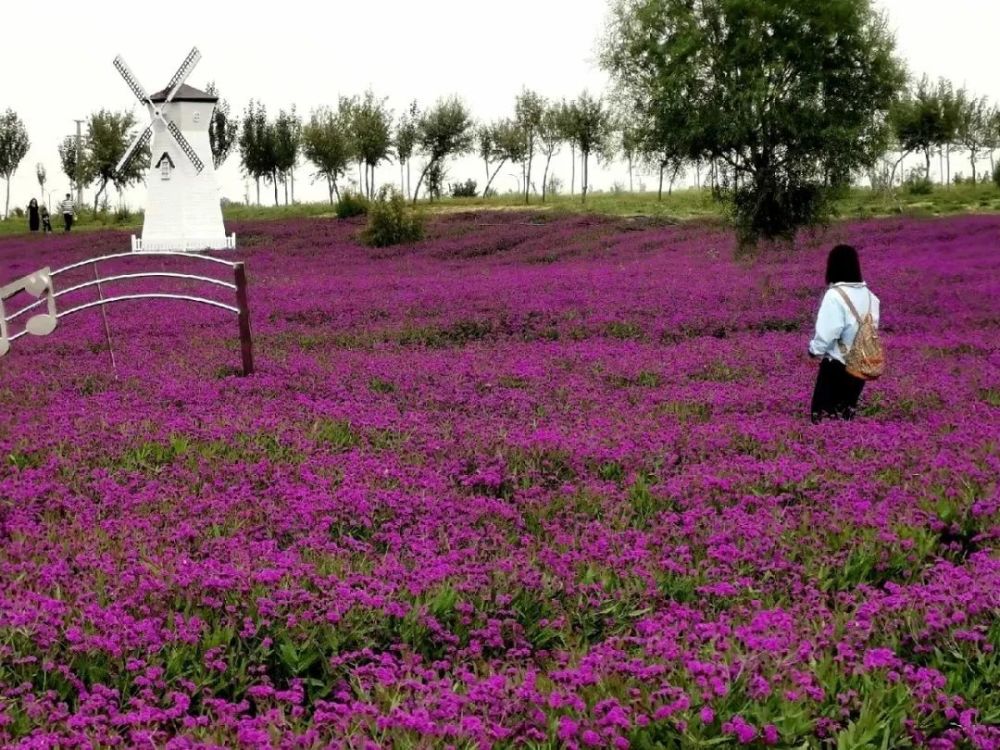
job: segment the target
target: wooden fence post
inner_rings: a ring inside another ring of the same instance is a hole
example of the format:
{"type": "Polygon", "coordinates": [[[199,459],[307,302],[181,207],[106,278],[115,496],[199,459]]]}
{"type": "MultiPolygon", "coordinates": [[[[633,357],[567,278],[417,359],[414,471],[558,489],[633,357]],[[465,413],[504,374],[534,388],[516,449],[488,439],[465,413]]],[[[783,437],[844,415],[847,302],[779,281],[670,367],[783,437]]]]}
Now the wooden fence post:
{"type": "Polygon", "coordinates": [[[234,266],[234,271],[236,290],[240,339],[243,373],[244,377],[254,373],[254,366],[250,320],[245,266],[244,262],[236,262],[234,266]]]}

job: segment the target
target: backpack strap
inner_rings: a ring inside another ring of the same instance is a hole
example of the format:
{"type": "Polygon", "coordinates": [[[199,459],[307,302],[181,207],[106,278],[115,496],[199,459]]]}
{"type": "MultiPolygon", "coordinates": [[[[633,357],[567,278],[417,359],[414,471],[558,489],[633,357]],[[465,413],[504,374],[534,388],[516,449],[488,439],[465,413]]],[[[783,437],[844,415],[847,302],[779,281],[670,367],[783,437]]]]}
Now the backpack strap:
{"type": "Polygon", "coordinates": [[[838,286],[832,287],[839,293],[851,311],[859,326],[862,324],[862,319],[850,298],[842,288],[838,286]]]}

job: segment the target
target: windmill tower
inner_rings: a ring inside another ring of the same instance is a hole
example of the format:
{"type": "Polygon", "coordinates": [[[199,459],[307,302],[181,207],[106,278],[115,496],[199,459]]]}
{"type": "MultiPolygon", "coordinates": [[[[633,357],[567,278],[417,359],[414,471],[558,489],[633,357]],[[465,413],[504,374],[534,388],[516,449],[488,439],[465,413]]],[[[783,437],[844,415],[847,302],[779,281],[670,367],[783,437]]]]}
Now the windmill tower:
{"type": "Polygon", "coordinates": [[[151,95],[147,93],[120,56],[115,58],[114,65],[134,94],[148,109],[150,122],[125,153],[115,170],[120,172],[150,140],[151,165],[146,179],[148,194],[141,238],[132,237],[132,251],[196,251],[235,247],[235,234],[226,237],[209,138],[209,127],[217,98],[184,83],[202,56],[194,47],[165,88],[151,95]]]}

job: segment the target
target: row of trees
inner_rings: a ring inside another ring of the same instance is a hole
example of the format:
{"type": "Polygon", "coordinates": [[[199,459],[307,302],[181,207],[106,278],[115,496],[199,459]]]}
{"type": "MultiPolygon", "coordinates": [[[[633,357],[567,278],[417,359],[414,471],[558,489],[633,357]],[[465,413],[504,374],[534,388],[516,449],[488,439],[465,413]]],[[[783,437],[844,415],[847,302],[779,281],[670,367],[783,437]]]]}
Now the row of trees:
{"type": "Polygon", "coordinates": [[[300,152],[315,168],[315,177],[326,181],[330,201],[339,200],[342,181],[353,166],[357,164],[359,189],[370,199],[376,193],[376,167],[395,161],[400,167],[400,190],[415,201],[423,188],[431,199],[441,194],[448,159],[476,151],[485,164],[486,181],[483,195],[487,195],[500,169],[507,163],[520,165],[525,202],[531,202],[532,171],[539,156],[544,158],[541,198],[545,201],[551,160],[563,144],[569,144],[574,154],[574,190],[576,154],[581,155],[583,195],[586,200],[588,162],[592,153],[608,159],[614,151],[612,115],[602,100],[585,93],[571,102],[549,102],[536,93],[525,89],[515,100],[513,117],[477,125],[466,104],[458,97],[444,98],[424,111],[413,101],[396,122],[387,101],[369,90],[361,97],[342,97],[336,108],[323,107],[313,112],[303,125],[290,113],[282,112],[270,122],[263,105],[252,102],[243,115],[239,143],[243,172],[258,182],[263,179],[275,184],[277,202],[277,183],[285,180],[300,152]],[[423,163],[413,187],[411,167],[415,157],[422,156],[423,163]]]}
{"type": "Polygon", "coordinates": [[[989,157],[991,171],[995,170],[995,151],[1000,148],[1000,108],[991,104],[987,98],[974,95],[964,88],[956,88],[949,80],[941,79],[935,83],[926,76],[910,85],[889,111],[893,151],[899,155],[883,168],[882,180],[892,185],[899,171],[899,180],[905,179],[900,166],[907,155],[920,153],[925,157],[924,179],[929,179],[932,160],[935,152],[941,161],[940,178],[943,184],[951,183],[951,154],[956,151],[965,151],[969,158],[973,183],[978,181],[978,163],[985,155],[989,157]]]}

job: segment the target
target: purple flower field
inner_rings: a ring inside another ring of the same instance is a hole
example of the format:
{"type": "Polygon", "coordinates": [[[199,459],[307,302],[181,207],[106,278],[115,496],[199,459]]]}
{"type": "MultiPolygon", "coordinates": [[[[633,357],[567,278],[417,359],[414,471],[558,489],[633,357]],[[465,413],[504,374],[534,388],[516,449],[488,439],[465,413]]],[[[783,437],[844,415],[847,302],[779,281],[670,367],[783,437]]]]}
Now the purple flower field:
{"type": "MultiPolygon", "coordinates": [[[[113,375],[99,311],[68,318],[48,339],[19,339],[0,363],[0,738],[3,747],[504,748],[1000,748],[1000,497],[1000,216],[883,220],[832,227],[823,237],[748,265],[733,260],[731,235],[704,225],[659,226],[619,219],[487,213],[439,218],[421,244],[375,252],[356,243],[357,223],[320,220],[236,225],[249,277],[258,373],[241,379],[235,316],[179,302],[125,303],[107,308],[119,377],[113,375]],[[844,239],[858,244],[866,277],[882,300],[889,373],[866,389],[857,423],[810,425],[807,410],[817,367],[806,355],[829,246],[844,239]]],[[[129,247],[125,234],[0,239],[0,281],[129,247]]],[[[103,274],[138,270],[130,259],[102,267],[103,274]]],[[[157,260],[144,266],[189,271],[184,262],[157,260]]],[[[145,281],[115,291],[154,289],[145,281]]]]}

